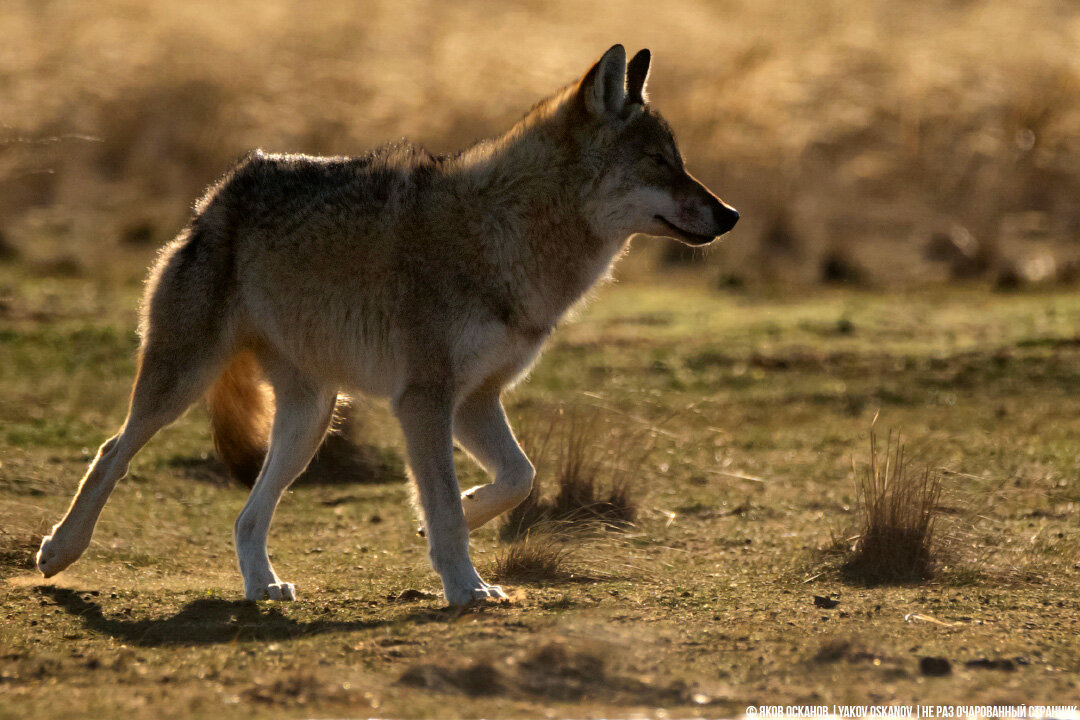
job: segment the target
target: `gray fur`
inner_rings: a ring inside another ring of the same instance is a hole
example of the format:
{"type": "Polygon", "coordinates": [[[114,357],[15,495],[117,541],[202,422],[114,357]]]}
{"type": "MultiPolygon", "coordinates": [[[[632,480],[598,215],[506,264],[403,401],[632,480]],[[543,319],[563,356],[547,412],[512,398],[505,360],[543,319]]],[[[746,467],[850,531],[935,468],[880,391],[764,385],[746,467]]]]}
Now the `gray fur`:
{"type": "MultiPolygon", "coordinates": [[[[468,532],[520,502],[529,492],[534,470],[514,439],[500,402],[500,393],[526,373],[562,316],[602,277],[636,232],[674,236],[699,245],[730,229],[738,215],[687,174],[670,130],[654,110],[626,96],[625,51],[615,45],[579,81],[540,103],[504,136],[444,158],[403,142],[357,158],[249,153],[200,200],[190,226],[164,250],[152,272],[143,308],[140,365],[128,418],[119,434],[102,446],[65,518],[42,543],[37,565],[47,577],[63,569],[83,553],[107,497],[139,447],[215,384],[235,408],[256,407],[234,377],[241,357],[256,357],[277,398],[267,454],[234,533],[247,598],[291,599],[295,590],[276,576],[266,554],[266,535],[277,500],[314,454],[326,430],[338,391],[354,391],[389,398],[405,434],[409,464],[418,488],[433,562],[452,605],[504,594],[480,579],[468,558],[468,532]],[[455,438],[496,480],[460,494],[451,456],[455,438]]],[[[632,80],[638,96],[645,83],[639,53],[632,80]]]]}

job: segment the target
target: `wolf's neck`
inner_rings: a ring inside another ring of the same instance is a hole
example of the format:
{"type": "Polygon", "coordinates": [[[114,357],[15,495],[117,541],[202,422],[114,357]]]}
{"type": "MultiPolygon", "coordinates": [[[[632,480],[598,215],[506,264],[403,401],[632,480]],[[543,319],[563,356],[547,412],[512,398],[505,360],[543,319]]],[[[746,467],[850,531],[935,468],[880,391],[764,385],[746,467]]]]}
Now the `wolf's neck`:
{"type": "Polygon", "coordinates": [[[625,244],[622,239],[600,238],[592,231],[584,209],[591,182],[572,156],[573,150],[542,125],[530,128],[516,127],[503,137],[467,151],[461,171],[469,197],[463,198],[472,219],[469,230],[486,249],[489,261],[498,266],[498,276],[506,279],[521,313],[530,325],[554,325],[593,285],[607,276],[611,265],[625,244]]]}

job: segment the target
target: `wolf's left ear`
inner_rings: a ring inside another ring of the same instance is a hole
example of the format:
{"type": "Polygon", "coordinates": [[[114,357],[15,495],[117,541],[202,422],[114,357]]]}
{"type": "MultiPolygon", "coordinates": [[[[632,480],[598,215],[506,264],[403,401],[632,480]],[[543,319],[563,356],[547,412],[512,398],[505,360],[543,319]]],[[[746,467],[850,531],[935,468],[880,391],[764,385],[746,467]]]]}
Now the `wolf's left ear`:
{"type": "Polygon", "coordinates": [[[579,96],[590,114],[598,116],[608,113],[617,113],[621,111],[626,101],[626,58],[625,49],[620,43],[611,47],[592,67],[584,76],[579,84],[579,96]]]}
{"type": "Polygon", "coordinates": [[[645,104],[647,99],[646,86],[650,69],[651,55],[649,49],[642,49],[629,61],[627,69],[627,103],[645,104]]]}

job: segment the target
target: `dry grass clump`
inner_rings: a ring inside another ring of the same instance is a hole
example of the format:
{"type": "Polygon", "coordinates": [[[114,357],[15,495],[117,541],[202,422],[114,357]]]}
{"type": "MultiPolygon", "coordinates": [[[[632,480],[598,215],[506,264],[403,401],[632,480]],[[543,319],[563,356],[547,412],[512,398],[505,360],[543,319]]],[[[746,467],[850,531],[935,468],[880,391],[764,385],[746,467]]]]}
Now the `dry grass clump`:
{"type": "Polygon", "coordinates": [[[842,567],[843,574],[849,579],[868,584],[886,584],[914,582],[930,579],[940,559],[941,549],[937,531],[939,515],[938,506],[941,495],[941,475],[928,467],[915,471],[905,461],[904,447],[898,434],[894,440],[891,432],[883,455],[878,452],[876,433],[871,430],[869,463],[861,474],[854,470],[861,525],[842,567]]]}
{"type": "Polygon", "coordinates": [[[652,435],[646,431],[628,431],[623,427],[606,422],[603,413],[595,409],[587,411],[560,409],[540,425],[540,432],[527,432],[525,442],[538,466],[537,479],[528,497],[505,517],[500,532],[503,539],[509,541],[525,537],[538,528],[553,532],[578,528],[602,526],[613,528],[623,527],[634,522],[638,508],[632,489],[631,473],[642,468],[655,446],[652,435]],[[544,497],[543,477],[554,477],[554,496],[544,497]]]}
{"type": "Polygon", "coordinates": [[[512,542],[500,549],[496,556],[492,574],[498,581],[535,582],[567,580],[573,578],[574,574],[567,567],[567,562],[571,556],[571,550],[547,532],[535,532],[512,542]]]}
{"type": "Polygon", "coordinates": [[[558,459],[556,479],[558,491],[552,502],[552,518],[558,521],[597,520],[611,524],[626,524],[633,521],[637,511],[630,489],[630,478],[618,461],[630,444],[630,435],[612,437],[601,432],[599,413],[588,417],[571,414],[566,434],[556,450],[558,459]]]}

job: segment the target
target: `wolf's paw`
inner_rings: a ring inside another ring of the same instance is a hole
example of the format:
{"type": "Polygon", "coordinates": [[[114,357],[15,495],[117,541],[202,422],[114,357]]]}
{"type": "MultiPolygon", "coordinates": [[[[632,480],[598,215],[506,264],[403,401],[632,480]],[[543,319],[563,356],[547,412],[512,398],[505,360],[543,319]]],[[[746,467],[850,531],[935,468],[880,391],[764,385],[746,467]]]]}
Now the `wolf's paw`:
{"type": "Polygon", "coordinates": [[[267,599],[277,601],[290,601],[295,600],[295,587],[292,583],[280,582],[272,582],[265,585],[255,586],[246,591],[245,595],[248,600],[258,600],[267,599]]]}
{"type": "Polygon", "coordinates": [[[476,603],[505,600],[509,599],[501,587],[492,585],[479,581],[479,585],[470,587],[446,588],[446,596],[448,603],[452,606],[464,606],[476,603]]]}
{"type": "Polygon", "coordinates": [[[508,596],[500,586],[484,584],[484,587],[471,590],[472,598],[473,602],[491,600],[496,601],[509,600],[508,596]]]}
{"type": "Polygon", "coordinates": [[[47,578],[57,574],[77,560],[81,555],[85,547],[79,548],[50,535],[43,538],[40,548],[36,556],[36,564],[39,571],[47,578]]]}
{"type": "Polygon", "coordinates": [[[270,600],[289,601],[295,600],[295,588],[294,584],[285,582],[279,582],[268,585],[266,590],[267,596],[270,600]]]}

